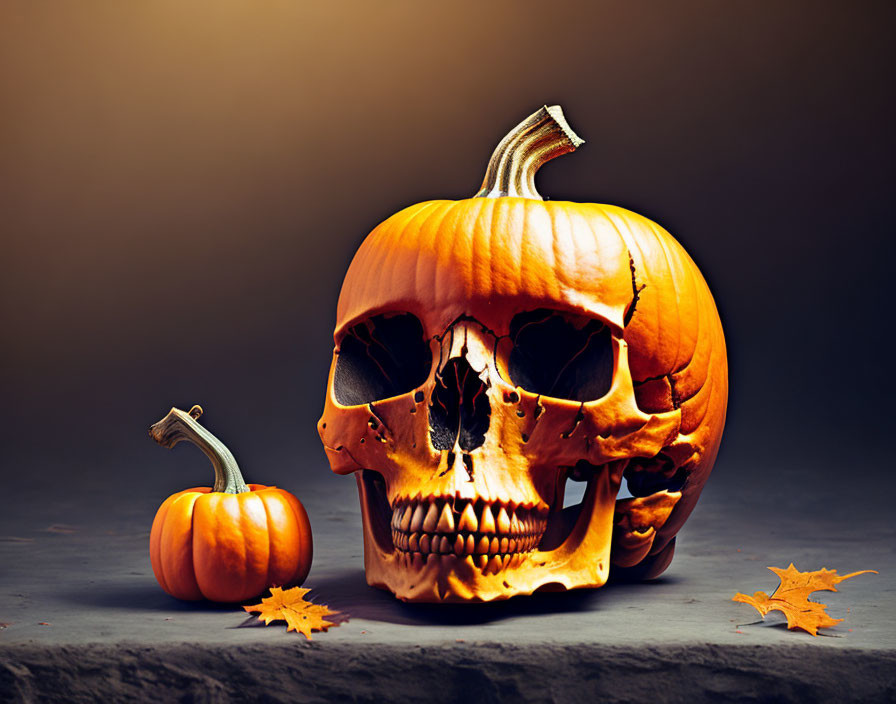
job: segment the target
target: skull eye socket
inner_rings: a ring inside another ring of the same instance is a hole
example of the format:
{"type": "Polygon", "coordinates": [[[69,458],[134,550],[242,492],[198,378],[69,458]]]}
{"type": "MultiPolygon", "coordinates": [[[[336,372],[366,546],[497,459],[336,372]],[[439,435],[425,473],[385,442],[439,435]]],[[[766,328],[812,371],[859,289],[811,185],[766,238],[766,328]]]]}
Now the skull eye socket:
{"type": "Polygon", "coordinates": [[[392,315],[376,315],[350,328],[339,344],[333,383],[336,400],[342,405],[360,405],[408,393],[422,384],[428,377],[432,362],[432,355],[420,320],[410,313],[392,315]]]}
{"type": "Polygon", "coordinates": [[[515,315],[510,324],[510,336],[513,346],[508,359],[508,370],[513,384],[529,392],[551,397],[583,402],[597,400],[607,394],[612,385],[614,358],[610,329],[599,320],[548,309],[538,309],[515,315]]]}

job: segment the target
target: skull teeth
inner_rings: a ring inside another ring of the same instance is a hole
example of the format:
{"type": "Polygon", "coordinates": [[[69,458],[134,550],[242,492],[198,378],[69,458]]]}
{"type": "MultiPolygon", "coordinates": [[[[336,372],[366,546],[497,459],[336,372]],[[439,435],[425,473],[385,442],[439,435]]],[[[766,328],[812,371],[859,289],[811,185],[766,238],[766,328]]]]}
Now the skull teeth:
{"type": "MultiPolygon", "coordinates": [[[[495,574],[505,569],[518,567],[524,559],[523,555],[517,553],[504,555],[469,555],[463,558],[470,566],[476,566],[486,574],[495,574]]],[[[397,552],[398,561],[401,566],[408,568],[420,569],[426,564],[441,560],[455,559],[454,556],[441,555],[433,553],[425,554],[418,552],[397,552]]]]}
{"type": "Polygon", "coordinates": [[[431,554],[453,554],[459,557],[472,557],[475,564],[488,571],[500,569],[510,564],[510,556],[533,551],[540,541],[546,526],[546,515],[525,507],[446,499],[434,499],[421,501],[398,502],[393,509],[391,528],[393,544],[400,553],[431,554]]]}

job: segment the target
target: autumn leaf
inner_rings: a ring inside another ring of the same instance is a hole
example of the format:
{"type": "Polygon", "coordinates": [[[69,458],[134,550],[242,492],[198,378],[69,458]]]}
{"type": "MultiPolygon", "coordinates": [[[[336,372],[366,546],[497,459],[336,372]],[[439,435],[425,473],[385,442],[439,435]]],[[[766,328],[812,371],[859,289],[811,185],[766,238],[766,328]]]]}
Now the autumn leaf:
{"type": "Polygon", "coordinates": [[[261,603],[242,607],[248,612],[260,612],[257,617],[267,625],[273,621],[282,620],[287,622],[287,632],[294,630],[301,633],[310,641],[312,631],[326,631],[329,627],[340,625],[335,622],[324,620],[325,616],[337,615],[338,612],[330,611],[326,605],[316,604],[306,601],[303,597],[311,590],[295,587],[285,590],[278,587],[270,587],[271,596],[262,599],[261,603]]]}
{"type": "Polygon", "coordinates": [[[809,600],[809,595],[815,591],[838,591],[835,586],[845,580],[858,575],[868,573],[878,574],[873,570],[866,570],[839,576],[835,570],[823,569],[811,572],[799,572],[791,562],[787,569],[767,567],[779,577],[781,584],[770,596],[759,590],[752,597],[738,592],[731,600],[748,604],[757,609],[763,617],[770,611],[775,610],[783,612],[787,619],[788,629],[799,628],[816,637],[818,629],[832,627],[845,619],[832,619],[826,612],[827,605],[809,600]]]}

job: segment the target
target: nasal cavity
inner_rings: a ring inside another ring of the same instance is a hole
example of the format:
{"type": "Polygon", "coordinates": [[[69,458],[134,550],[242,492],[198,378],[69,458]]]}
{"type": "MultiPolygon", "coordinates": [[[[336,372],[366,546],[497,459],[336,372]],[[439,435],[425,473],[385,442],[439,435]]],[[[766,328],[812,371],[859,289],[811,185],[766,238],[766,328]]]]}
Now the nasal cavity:
{"type": "Polygon", "coordinates": [[[453,450],[457,444],[463,452],[469,452],[483,444],[490,420],[490,405],[487,394],[487,386],[464,358],[456,358],[448,361],[436,375],[436,384],[429,410],[429,417],[432,445],[437,450],[453,450]]]}

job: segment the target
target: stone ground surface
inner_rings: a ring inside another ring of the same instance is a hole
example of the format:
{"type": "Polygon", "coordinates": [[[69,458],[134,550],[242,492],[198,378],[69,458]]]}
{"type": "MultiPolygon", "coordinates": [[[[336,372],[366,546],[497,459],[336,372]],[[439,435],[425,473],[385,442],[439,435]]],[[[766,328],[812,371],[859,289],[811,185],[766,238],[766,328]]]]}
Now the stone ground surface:
{"type": "Polygon", "coordinates": [[[308,642],[280,625],[253,627],[239,608],[177,602],[158,588],[148,562],[148,529],[159,500],[109,489],[64,497],[26,496],[4,506],[0,525],[0,701],[123,699],[303,701],[419,699],[472,702],[501,700],[554,701],[896,701],[896,560],[892,514],[883,495],[862,498],[859,487],[823,487],[812,493],[740,485],[730,479],[711,482],[680,538],[674,562],[663,578],[649,584],[608,586],[599,590],[519,598],[496,604],[439,607],[403,604],[365,584],[362,568],[360,518],[353,480],[329,476],[297,492],[310,512],[315,538],[315,562],[307,583],[319,600],[347,614],[351,619],[308,642]],[[838,593],[816,593],[843,622],[820,638],[785,629],[777,617],[760,624],[752,608],[730,601],[735,592],[773,591],[778,579],[765,566],[786,566],[792,560],[799,569],[837,568],[840,573],[872,568],[881,572],[844,581],[838,593]]]}

